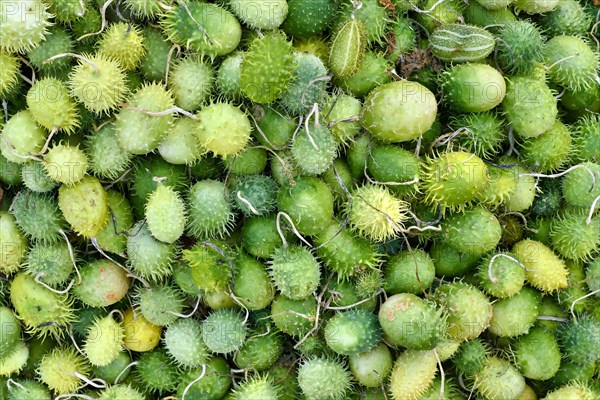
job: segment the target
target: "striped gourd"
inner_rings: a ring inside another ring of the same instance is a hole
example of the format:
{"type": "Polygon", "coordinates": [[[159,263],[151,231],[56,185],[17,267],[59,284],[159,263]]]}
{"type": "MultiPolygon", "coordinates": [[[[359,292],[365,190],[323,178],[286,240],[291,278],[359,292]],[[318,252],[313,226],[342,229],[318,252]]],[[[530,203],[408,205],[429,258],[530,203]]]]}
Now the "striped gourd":
{"type": "Polygon", "coordinates": [[[352,18],[342,24],[335,34],[331,43],[329,57],[329,65],[332,72],[336,77],[341,78],[350,76],[356,73],[362,62],[364,55],[367,41],[365,28],[362,22],[356,19],[352,18]]]}
{"type": "Polygon", "coordinates": [[[470,62],[482,60],[486,57],[493,51],[495,44],[495,40],[492,34],[484,29],[472,25],[454,24],[446,24],[435,30],[430,37],[429,41],[432,53],[438,58],[445,61],[458,62],[470,62]]]}

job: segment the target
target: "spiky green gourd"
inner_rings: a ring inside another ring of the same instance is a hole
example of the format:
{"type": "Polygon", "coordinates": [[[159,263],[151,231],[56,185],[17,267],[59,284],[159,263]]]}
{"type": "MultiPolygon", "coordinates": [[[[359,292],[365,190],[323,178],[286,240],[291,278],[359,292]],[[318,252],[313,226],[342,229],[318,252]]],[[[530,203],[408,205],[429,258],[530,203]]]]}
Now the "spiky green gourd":
{"type": "MultiPolygon", "coordinates": [[[[590,210],[594,201],[600,194],[600,185],[596,185],[600,177],[600,164],[593,162],[584,162],[578,167],[568,172],[563,179],[562,186],[562,192],[566,202],[574,206],[590,210]]],[[[596,208],[600,208],[600,203],[596,203],[596,208]]]]}
{"type": "MultiPolygon", "coordinates": [[[[9,161],[0,153],[0,182],[1,182],[9,187],[19,185],[22,183],[22,169],[23,165],[15,163],[9,161]]],[[[0,136],[0,144],[2,140],[0,136]]]]}
{"type": "Polygon", "coordinates": [[[486,293],[499,298],[505,298],[510,297],[518,293],[523,286],[526,277],[525,270],[513,253],[496,253],[488,256],[483,259],[479,267],[477,274],[481,287],[486,293]]]}
{"type": "Polygon", "coordinates": [[[215,103],[204,108],[197,114],[200,121],[200,129],[196,132],[201,145],[215,155],[226,159],[227,157],[237,155],[246,145],[250,139],[251,125],[249,120],[245,113],[230,103],[215,103]]]}
{"type": "Polygon", "coordinates": [[[0,360],[2,360],[9,356],[14,350],[21,338],[21,326],[19,321],[11,309],[7,307],[0,307],[0,360]]]}
{"type": "Polygon", "coordinates": [[[24,273],[20,273],[15,277],[11,283],[10,294],[11,302],[15,309],[19,318],[23,323],[29,333],[44,337],[49,333],[55,335],[62,336],[64,332],[63,328],[74,320],[74,313],[72,302],[66,295],[54,293],[35,282],[33,278],[24,273]]]}
{"type": "Polygon", "coordinates": [[[171,8],[162,22],[165,31],[171,41],[203,55],[213,58],[217,56],[227,55],[237,48],[241,38],[241,26],[233,14],[218,5],[206,3],[198,3],[194,2],[186,6],[180,5],[171,8]]]}
{"type": "Polygon", "coordinates": [[[598,69],[600,65],[600,58],[585,41],[575,36],[563,35],[553,37],[548,41],[544,54],[545,65],[548,65],[548,75],[551,81],[568,89],[575,90],[587,89],[597,84],[598,73],[598,69]]]}
{"type": "Polygon", "coordinates": [[[360,131],[360,124],[358,118],[361,112],[362,106],[359,100],[347,94],[341,93],[340,95],[326,99],[324,108],[327,112],[324,118],[324,123],[328,124],[331,132],[340,144],[349,144],[360,131]]]}
{"type": "Polygon", "coordinates": [[[247,216],[261,216],[273,211],[276,206],[276,202],[278,187],[277,183],[270,177],[262,175],[248,175],[238,179],[230,194],[233,204],[247,216]]]}
{"type": "Polygon", "coordinates": [[[470,25],[462,24],[446,24],[441,26],[432,33],[429,39],[429,45],[434,55],[439,59],[450,62],[474,62],[479,61],[487,57],[493,50],[495,46],[495,40],[492,34],[485,29],[470,25]]]}
{"type": "Polygon", "coordinates": [[[180,378],[180,382],[177,388],[177,395],[182,398],[184,390],[188,389],[186,398],[190,399],[199,398],[197,399],[217,400],[222,399],[228,391],[231,385],[231,380],[229,376],[230,372],[230,368],[226,360],[220,357],[214,357],[206,363],[206,370],[203,378],[199,380],[197,378],[204,372],[200,368],[192,370],[183,374],[180,378]]]}
{"type": "Polygon", "coordinates": [[[35,243],[30,249],[25,260],[25,270],[34,278],[38,277],[39,280],[52,287],[59,287],[67,281],[73,269],[73,265],[70,257],[69,248],[65,242],[59,242],[52,244],[35,243]]]}
{"type": "Polygon", "coordinates": [[[118,113],[114,127],[120,147],[128,152],[134,154],[145,154],[156,149],[165,136],[174,119],[172,114],[158,116],[145,114],[148,112],[159,113],[174,107],[174,101],[171,93],[158,84],[154,83],[142,86],[130,99],[129,105],[118,113]]]}
{"type": "Polygon", "coordinates": [[[214,80],[214,72],[211,66],[206,62],[194,57],[188,57],[177,63],[170,71],[169,82],[170,88],[174,96],[176,105],[188,111],[193,111],[199,108],[209,100],[212,91],[214,80]]]}
{"type": "Polygon", "coordinates": [[[43,128],[38,125],[32,113],[28,110],[23,110],[14,114],[4,125],[2,131],[2,135],[0,138],[0,149],[4,157],[9,161],[15,163],[22,164],[28,161],[27,156],[31,154],[38,154],[41,150],[46,140],[48,134],[43,128]]]}
{"type": "Polygon", "coordinates": [[[503,120],[494,112],[489,111],[482,112],[463,114],[452,118],[450,123],[452,128],[456,131],[462,128],[464,130],[452,140],[458,143],[466,150],[473,153],[482,158],[490,158],[497,154],[501,149],[502,144],[506,137],[503,127],[503,120]]]}
{"type": "Polygon", "coordinates": [[[334,84],[339,88],[351,95],[361,98],[365,97],[374,89],[379,86],[387,83],[391,81],[389,71],[393,68],[383,52],[367,50],[362,61],[359,66],[357,71],[352,75],[345,77],[334,77],[334,84]]]}
{"type": "Polygon", "coordinates": [[[447,314],[447,322],[448,326],[447,331],[449,337],[458,341],[474,339],[480,335],[490,325],[490,321],[492,317],[492,305],[489,299],[477,288],[468,284],[460,282],[455,282],[439,286],[435,293],[436,300],[444,309],[447,314]]]}
{"type": "Polygon", "coordinates": [[[574,157],[573,156],[575,162],[582,162],[596,160],[600,160],[600,119],[596,116],[582,117],[575,125],[572,132],[574,157]]]}
{"type": "Polygon", "coordinates": [[[191,319],[179,319],[170,325],[165,332],[164,337],[164,344],[167,351],[173,360],[182,367],[187,368],[196,368],[209,359],[210,355],[209,350],[201,339],[201,325],[197,320],[191,319]]]}
{"type": "Polygon", "coordinates": [[[241,303],[251,310],[259,310],[268,306],[273,299],[275,291],[270,280],[265,266],[259,261],[240,250],[235,264],[236,270],[234,276],[233,291],[241,303]]]}
{"type": "Polygon", "coordinates": [[[587,400],[592,400],[597,397],[597,393],[595,393],[587,386],[583,384],[576,382],[572,382],[574,383],[567,384],[560,387],[547,394],[542,400],[560,400],[564,399],[587,400]]]}
{"type": "Polygon", "coordinates": [[[481,371],[489,354],[490,350],[486,342],[485,342],[480,339],[474,339],[472,340],[466,341],[461,344],[456,354],[452,358],[453,363],[456,367],[459,373],[469,377],[481,371]]]}
{"type": "Polygon", "coordinates": [[[17,3],[12,3],[8,0],[3,0],[0,7],[0,48],[8,52],[15,53],[23,53],[37,46],[44,40],[47,33],[47,29],[52,23],[48,20],[53,16],[48,11],[48,5],[40,0],[28,0],[17,3]]]}
{"type": "Polygon", "coordinates": [[[158,146],[158,152],[164,160],[172,164],[180,164],[193,165],[206,151],[198,144],[197,131],[199,128],[199,122],[188,118],[180,118],[175,121],[164,139],[158,146]]]}
{"type": "Polygon", "coordinates": [[[335,359],[321,358],[313,358],[303,362],[298,371],[298,382],[302,391],[309,399],[316,400],[330,400],[343,398],[350,385],[350,375],[343,364],[335,359]]]}
{"type": "Polygon", "coordinates": [[[39,382],[32,380],[19,380],[18,382],[19,386],[14,386],[8,391],[8,395],[7,400],[49,400],[52,398],[50,393],[47,387],[43,384],[39,382]]]}
{"type": "Polygon", "coordinates": [[[312,37],[317,36],[327,28],[336,16],[337,4],[332,0],[288,0],[288,14],[286,19],[282,25],[282,29],[289,35],[296,39],[312,37]]]}
{"type": "Polygon", "coordinates": [[[417,185],[420,178],[420,160],[410,152],[396,145],[374,145],[370,151],[367,160],[367,170],[374,180],[385,186],[394,193],[399,196],[404,196],[414,193],[417,189],[417,185]]]}
{"type": "Polygon", "coordinates": [[[29,349],[25,342],[21,340],[19,340],[14,347],[11,352],[7,356],[0,360],[0,377],[8,377],[12,376],[19,375],[26,365],[29,358],[29,349]]]}
{"type": "Polygon", "coordinates": [[[86,376],[90,369],[84,358],[77,353],[73,348],[57,348],[46,354],[42,359],[36,372],[40,380],[50,388],[55,394],[66,394],[75,392],[82,382],[80,378],[74,375],[77,373],[81,376],[86,376]]]}
{"type": "Polygon", "coordinates": [[[444,93],[444,97],[450,107],[462,112],[479,112],[488,111],[494,108],[501,103],[505,96],[506,88],[504,77],[495,69],[489,65],[476,63],[468,63],[454,66],[443,75],[442,84],[442,89],[444,93]]]}
{"type": "Polygon", "coordinates": [[[147,321],[155,325],[162,326],[166,326],[176,321],[178,317],[176,314],[181,314],[183,310],[185,297],[179,290],[169,285],[156,285],[156,286],[145,288],[140,288],[135,295],[137,305],[141,313],[147,321]]]}
{"type": "Polygon", "coordinates": [[[562,351],[566,359],[578,365],[585,365],[596,362],[600,358],[600,349],[596,345],[600,339],[600,323],[589,316],[590,315],[583,314],[573,321],[569,323],[561,324],[558,331],[558,335],[562,351]]]}
{"type": "Polygon", "coordinates": [[[271,305],[271,317],[276,327],[283,332],[288,334],[294,337],[301,338],[312,328],[317,309],[317,305],[316,300],[312,296],[302,300],[292,300],[280,295],[276,296],[271,305]],[[307,315],[310,318],[306,318],[301,315],[307,315]]]}
{"type": "Polygon", "coordinates": [[[591,14],[586,13],[581,3],[575,0],[564,0],[559,2],[555,9],[549,13],[545,14],[541,22],[546,30],[553,35],[584,35],[588,30],[592,22],[591,14]]]}
{"type": "Polygon", "coordinates": [[[151,19],[155,17],[161,13],[162,9],[160,5],[150,0],[124,0],[123,4],[124,3],[128,11],[130,11],[132,14],[141,19],[151,19]]]}
{"type": "Polygon", "coordinates": [[[158,240],[168,243],[173,243],[183,234],[186,223],[185,206],[178,192],[169,186],[163,185],[159,185],[149,197],[146,204],[145,215],[148,228],[154,237],[158,240]]]}
{"type": "Polygon", "coordinates": [[[481,207],[477,207],[467,210],[462,213],[454,214],[444,220],[441,237],[443,242],[459,252],[481,256],[489,251],[493,250],[498,244],[501,238],[502,230],[500,223],[494,214],[481,207]]]}
{"type": "Polygon", "coordinates": [[[98,131],[87,136],[84,146],[88,161],[88,167],[91,172],[99,178],[113,180],[122,175],[131,163],[132,155],[119,146],[113,124],[108,124],[98,131]]]}
{"type": "Polygon", "coordinates": [[[363,309],[356,309],[338,313],[331,318],[327,323],[324,333],[327,344],[332,350],[339,354],[348,355],[356,354],[371,350],[381,340],[381,329],[375,315],[368,311],[363,309]]]}
{"type": "Polygon", "coordinates": [[[193,247],[182,252],[183,258],[189,265],[192,270],[192,277],[197,286],[209,293],[213,293],[226,290],[231,281],[232,268],[228,265],[229,249],[225,250],[225,257],[214,248],[206,244],[198,243],[193,247]]]}
{"type": "Polygon", "coordinates": [[[527,75],[532,73],[537,63],[542,62],[544,57],[543,52],[545,48],[545,38],[537,26],[529,20],[516,20],[505,23],[500,29],[498,35],[499,40],[497,46],[497,60],[501,68],[508,73],[516,75],[527,75]]]}
{"type": "Polygon", "coordinates": [[[149,352],[142,354],[138,360],[137,371],[138,376],[145,389],[151,392],[160,394],[174,390],[179,383],[179,378],[180,372],[175,364],[171,362],[166,350],[160,348],[149,352]]]}
{"type": "Polygon", "coordinates": [[[521,372],[526,378],[540,380],[547,380],[554,376],[560,367],[561,353],[556,339],[553,333],[538,327],[531,330],[528,334],[523,336],[518,339],[514,346],[514,350],[517,364],[521,372]]]}
{"type": "Polygon", "coordinates": [[[25,257],[27,250],[27,242],[23,235],[20,232],[14,216],[4,211],[0,211],[0,272],[7,274],[10,274],[18,270],[22,261],[25,257]]]}
{"type": "Polygon", "coordinates": [[[477,390],[481,395],[490,400],[516,399],[522,394],[525,389],[525,380],[518,370],[507,361],[498,357],[489,357],[486,361],[481,371],[474,375],[477,390]]]}
{"type": "Polygon", "coordinates": [[[488,169],[484,162],[478,157],[473,154],[461,151],[447,152],[429,160],[424,167],[423,176],[423,188],[426,194],[425,201],[430,204],[440,204],[443,210],[460,210],[473,201],[481,194],[487,184],[488,169]]]}
{"type": "Polygon", "coordinates": [[[317,248],[316,252],[327,268],[337,273],[339,278],[343,279],[371,269],[376,267],[379,262],[380,257],[377,247],[362,237],[356,236],[336,222],[332,222],[326,229],[314,238],[317,248]]]}
{"type": "Polygon", "coordinates": [[[253,368],[259,371],[266,370],[275,364],[284,351],[284,343],[281,335],[277,333],[273,333],[265,335],[261,332],[257,332],[255,337],[250,336],[236,353],[234,359],[237,366],[241,368],[253,368]]]}
{"type": "Polygon", "coordinates": [[[113,362],[123,349],[123,342],[124,334],[122,326],[110,316],[106,316],[95,321],[88,329],[85,341],[82,349],[87,359],[92,365],[99,366],[105,366],[113,362]]]}
{"type": "Polygon", "coordinates": [[[489,331],[495,335],[501,337],[514,337],[528,333],[530,329],[535,323],[540,311],[541,294],[532,288],[527,287],[523,287],[519,292],[511,297],[499,300],[493,304],[493,314],[490,322],[489,331]]]}
{"type": "Polygon", "coordinates": [[[230,395],[232,400],[256,399],[269,400],[275,400],[279,399],[279,389],[269,378],[253,377],[241,383],[230,395]]]}
{"type": "Polygon", "coordinates": [[[50,178],[46,172],[43,163],[35,161],[31,161],[23,165],[21,172],[23,183],[28,189],[35,192],[44,193],[52,190],[59,184],[50,178]]]}
{"type": "Polygon", "coordinates": [[[65,226],[65,222],[59,211],[58,205],[55,197],[48,194],[43,194],[37,193],[27,190],[22,190],[14,197],[10,210],[14,218],[16,223],[27,238],[45,243],[53,243],[62,238],[60,232],[65,226]],[[31,214],[31,210],[35,210],[35,213],[31,214]]]}
{"type": "Polygon", "coordinates": [[[235,52],[222,61],[217,72],[216,81],[216,85],[220,92],[228,101],[239,100],[243,95],[240,85],[241,65],[243,58],[243,52],[235,52]]]}
{"type": "Polygon", "coordinates": [[[451,247],[439,241],[434,241],[434,242],[430,250],[430,254],[434,262],[436,271],[436,275],[440,276],[455,277],[461,276],[476,266],[479,260],[479,256],[468,254],[458,252],[451,247]]]}
{"type": "Polygon", "coordinates": [[[401,293],[389,297],[381,306],[379,312],[379,322],[383,331],[386,341],[391,344],[396,346],[400,345],[412,349],[430,349],[435,347],[445,333],[444,318],[441,311],[432,303],[426,301],[412,294],[401,293]]]}
{"type": "Polygon", "coordinates": [[[203,239],[216,237],[221,238],[232,229],[234,217],[231,204],[225,193],[225,187],[222,182],[214,180],[202,180],[194,184],[190,189],[188,196],[188,230],[192,236],[198,239],[203,239]]]}
{"type": "Polygon", "coordinates": [[[60,143],[50,148],[44,156],[42,161],[46,172],[51,179],[57,182],[68,185],[72,185],[81,181],[86,173],[88,163],[86,154],[78,147],[60,143]]]}
{"type": "Polygon", "coordinates": [[[512,188],[508,194],[508,198],[504,199],[504,203],[509,211],[521,212],[531,207],[537,193],[537,185],[536,178],[526,175],[530,172],[524,168],[519,166],[516,166],[511,169],[517,184],[512,188]]]}
{"type": "Polygon", "coordinates": [[[352,202],[345,203],[345,211],[348,216],[350,225],[358,234],[366,238],[378,241],[384,241],[391,238],[398,232],[403,229],[403,224],[407,219],[408,203],[393,196],[388,189],[375,185],[369,184],[360,187],[352,192],[352,202]]]}
{"type": "Polygon", "coordinates": [[[575,210],[573,211],[566,211],[552,220],[551,225],[550,237],[552,241],[553,248],[564,257],[568,259],[590,261],[600,246],[600,237],[597,232],[600,232],[600,217],[596,216],[590,218],[588,223],[588,210],[575,210]]]}
{"type": "MultiPolygon", "coordinates": [[[[140,62],[139,70],[148,80],[159,81],[165,79],[168,55],[171,46],[162,33],[162,32],[157,29],[150,27],[144,27],[142,31],[144,46],[146,50],[145,55],[140,62]]],[[[139,4],[143,2],[132,1],[132,3],[139,4]]]]}
{"type": "Polygon", "coordinates": [[[278,27],[285,21],[288,11],[288,5],[286,0],[275,0],[277,1],[263,0],[252,3],[248,3],[243,0],[229,0],[229,5],[236,16],[249,27],[253,29],[259,29],[270,30],[278,27]]]}
{"type": "Polygon", "coordinates": [[[248,51],[244,53],[242,62],[240,66],[240,87],[247,98],[258,103],[269,103],[279,98],[285,92],[293,78],[297,65],[293,52],[293,47],[282,32],[277,31],[272,33],[268,33],[263,37],[259,37],[253,40],[248,51]]]}
{"type": "Polygon", "coordinates": [[[337,142],[327,126],[323,124],[308,124],[308,132],[305,130],[299,132],[291,146],[291,151],[292,157],[302,172],[308,175],[318,175],[326,171],[335,158],[337,153],[337,142]]]}
{"type": "Polygon", "coordinates": [[[177,248],[173,245],[161,242],[155,239],[146,225],[143,221],[138,221],[128,232],[126,251],[130,265],[134,272],[145,279],[155,280],[159,280],[168,275],[171,271],[173,261],[177,252],[177,248]]]}
{"type": "MultiPolygon", "coordinates": [[[[276,247],[282,244],[276,228],[276,220],[274,216],[256,217],[246,218],[241,228],[241,238],[244,248],[252,255],[262,259],[269,258],[273,253],[276,247]]],[[[319,257],[323,258],[320,254],[319,257]]]]}
{"type": "Polygon", "coordinates": [[[90,176],[86,176],[71,186],[62,185],[59,189],[58,204],[61,211],[65,219],[76,233],[87,238],[95,237],[102,229],[106,224],[108,220],[108,202],[106,192],[98,180],[90,176]]]}
{"type": "Polygon", "coordinates": [[[385,344],[379,343],[371,350],[361,353],[350,355],[349,360],[349,367],[355,379],[362,385],[368,387],[380,387],[389,375],[393,366],[393,362],[391,352],[385,344]]]}
{"type": "Polygon", "coordinates": [[[418,294],[428,289],[432,285],[435,274],[435,267],[429,254],[420,249],[413,249],[415,250],[401,252],[391,257],[387,262],[385,266],[385,288],[387,293],[395,294],[400,293],[407,293],[418,294]]]}
{"type": "Polygon", "coordinates": [[[18,74],[20,65],[17,56],[4,51],[0,51],[0,65],[2,65],[2,72],[0,72],[0,95],[4,97],[14,90],[18,84],[19,80],[18,74]]]}
{"type": "Polygon", "coordinates": [[[128,385],[122,384],[114,385],[107,388],[102,391],[98,400],[116,400],[120,399],[135,400],[143,400],[144,396],[141,391],[135,388],[128,385]]]}
{"type": "Polygon", "coordinates": [[[304,299],[317,289],[320,279],[320,269],[318,261],[306,247],[292,245],[278,248],[273,255],[273,257],[269,264],[270,274],[277,289],[285,296],[294,300],[300,300],[304,299]]]}
{"type": "Polygon", "coordinates": [[[234,156],[223,160],[223,163],[228,172],[239,176],[256,175],[263,173],[266,167],[268,159],[267,152],[265,149],[258,146],[252,146],[244,149],[234,156]]]}
{"type": "Polygon", "coordinates": [[[395,361],[390,380],[389,387],[393,399],[398,400],[402,399],[409,400],[417,400],[425,393],[434,380],[437,370],[437,359],[435,353],[430,350],[405,350],[395,361]]]}
{"type": "Polygon", "coordinates": [[[529,138],[539,136],[551,128],[554,124],[558,111],[557,112],[556,102],[551,91],[543,81],[528,77],[514,77],[507,81],[507,92],[502,104],[505,114],[507,120],[517,133],[524,138],[529,138]]]}
{"type": "Polygon", "coordinates": [[[399,81],[382,85],[370,92],[364,103],[364,112],[361,122],[362,126],[376,138],[385,142],[403,142],[412,140],[417,138],[431,128],[437,114],[437,102],[434,95],[427,88],[416,82],[399,81]],[[395,111],[390,113],[390,109],[395,111]]]}
{"type": "Polygon", "coordinates": [[[84,265],[80,270],[81,282],[73,288],[73,294],[83,303],[91,307],[107,307],[120,301],[127,294],[130,284],[130,280],[125,271],[114,263],[108,260],[101,259],[93,261],[84,265]]]}
{"type": "Polygon", "coordinates": [[[567,163],[571,150],[571,136],[568,128],[559,121],[555,121],[554,125],[539,137],[529,138],[522,144],[523,150],[521,154],[521,158],[524,162],[540,172],[545,173],[557,170],[567,163]]]}
{"type": "Polygon", "coordinates": [[[104,33],[98,43],[98,51],[108,57],[118,62],[121,67],[125,70],[132,70],[137,66],[145,55],[144,38],[141,30],[137,26],[123,22],[118,22],[110,24],[108,30],[104,33]]]}
{"type": "Polygon", "coordinates": [[[295,52],[294,55],[297,66],[294,76],[287,89],[281,96],[280,100],[281,106],[292,115],[299,115],[308,113],[315,103],[321,103],[326,94],[327,83],[324,78],[329,73],[323,62],[320,58],[313,54],[295,52]]]}
{"type": "Polygon", "coordinates": [[[594,260],[589,263],[587,267],[585,272],[586,276],[585,280],[588,287],[591,291],[596,291],[600,289],[600,257],[596,257],[594,260]]]}
{"type": "Polygon", "coordinates": [[[295,185],[288,185],[284,186],[279,190],[277,202],[279,210],[287,213],[300,233],[307,235],[316,235],[323,231],[331,220],[333,216],[333,196],[331,191],[325,183],[317,178],[309,177],[296,178],[295,185]]]}
{"type": "Polygon", "coordinates": [[[121,67],[118,62],[102,54],[97,54],[93,55],[87,54],[82,56],[90,62],[87,62],[82,59],[78,60],[78,64],[72,69],[69,75],[69,86],[71,90],[71,95],[89,110],[97,114],[107,113],[116,108],[118,104],[124,100],[128,94],[125,71],[121,67]]]}
{"type": "Polygon", "coordinates": [[[362,21],[353,17],[340,25],[333,37],[329,49],[329,55],[328,64],[333,74],[337,77],[342,78],[350,76],[357,72],[359,67],[363,60],[367,42],[367,38],[365,26],[362,21]]]}
{"type": "Polygon", "coordinates": [[[526,268],[527,279],[530,284],[540,290],[547,292],[552,292],[568,286],[566,267],[564,263],[550,248],[539,242],[532,240],[526,239],[514,245],[512,251],[526,268]]]}
{"type": "Polygon", "coordinates": [[[214,311],[202,322],[202,338],[207,347],[214,353],[223,354],[231,353],[239,349],[243,344],[246,339],[248,329],[242,314],[237,311],[225,309],[214,311]]]}

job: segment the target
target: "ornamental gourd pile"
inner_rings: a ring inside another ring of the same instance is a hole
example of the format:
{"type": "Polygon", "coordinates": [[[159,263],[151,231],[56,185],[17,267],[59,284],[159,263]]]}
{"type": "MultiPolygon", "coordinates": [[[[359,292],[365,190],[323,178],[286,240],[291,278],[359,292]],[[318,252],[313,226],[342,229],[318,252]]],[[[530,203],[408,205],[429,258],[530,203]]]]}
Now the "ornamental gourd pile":
{"type": "Polygon", "coordinates": [[[0,0],[0,398],[11,400],[89,399],[112,400],[299,400],[383,399],[592,400],[600,398],[600,6],[595,0],[0,0]]]}

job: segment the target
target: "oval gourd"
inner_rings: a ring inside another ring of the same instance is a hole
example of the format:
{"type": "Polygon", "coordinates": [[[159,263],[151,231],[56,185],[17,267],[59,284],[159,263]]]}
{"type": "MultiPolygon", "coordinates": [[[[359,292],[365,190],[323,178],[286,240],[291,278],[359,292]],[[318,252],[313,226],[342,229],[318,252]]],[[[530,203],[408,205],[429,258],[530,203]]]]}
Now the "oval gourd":
{"type": "Polygon", "coordinates": [[[481,60],[488,56],[493,50],[495,46],[495,40],[492,34],[484,29],[475,26],[463,24],[446,24],[435,30],[430,37],[429,43],[432,53],[438,58],[445,61],[460,62],[471,62],[481,60]]]}
{"type": "Polygon", "coordinates": [[[362,22],[355,19],[350,19],[343,24],[335,34],[331,43],[329,57],[329,65],[331,70],[334,75],[341,78],[353,75],[357,71],[361,64],[364,56],[367,41],[365,28],[362,22]]]}

